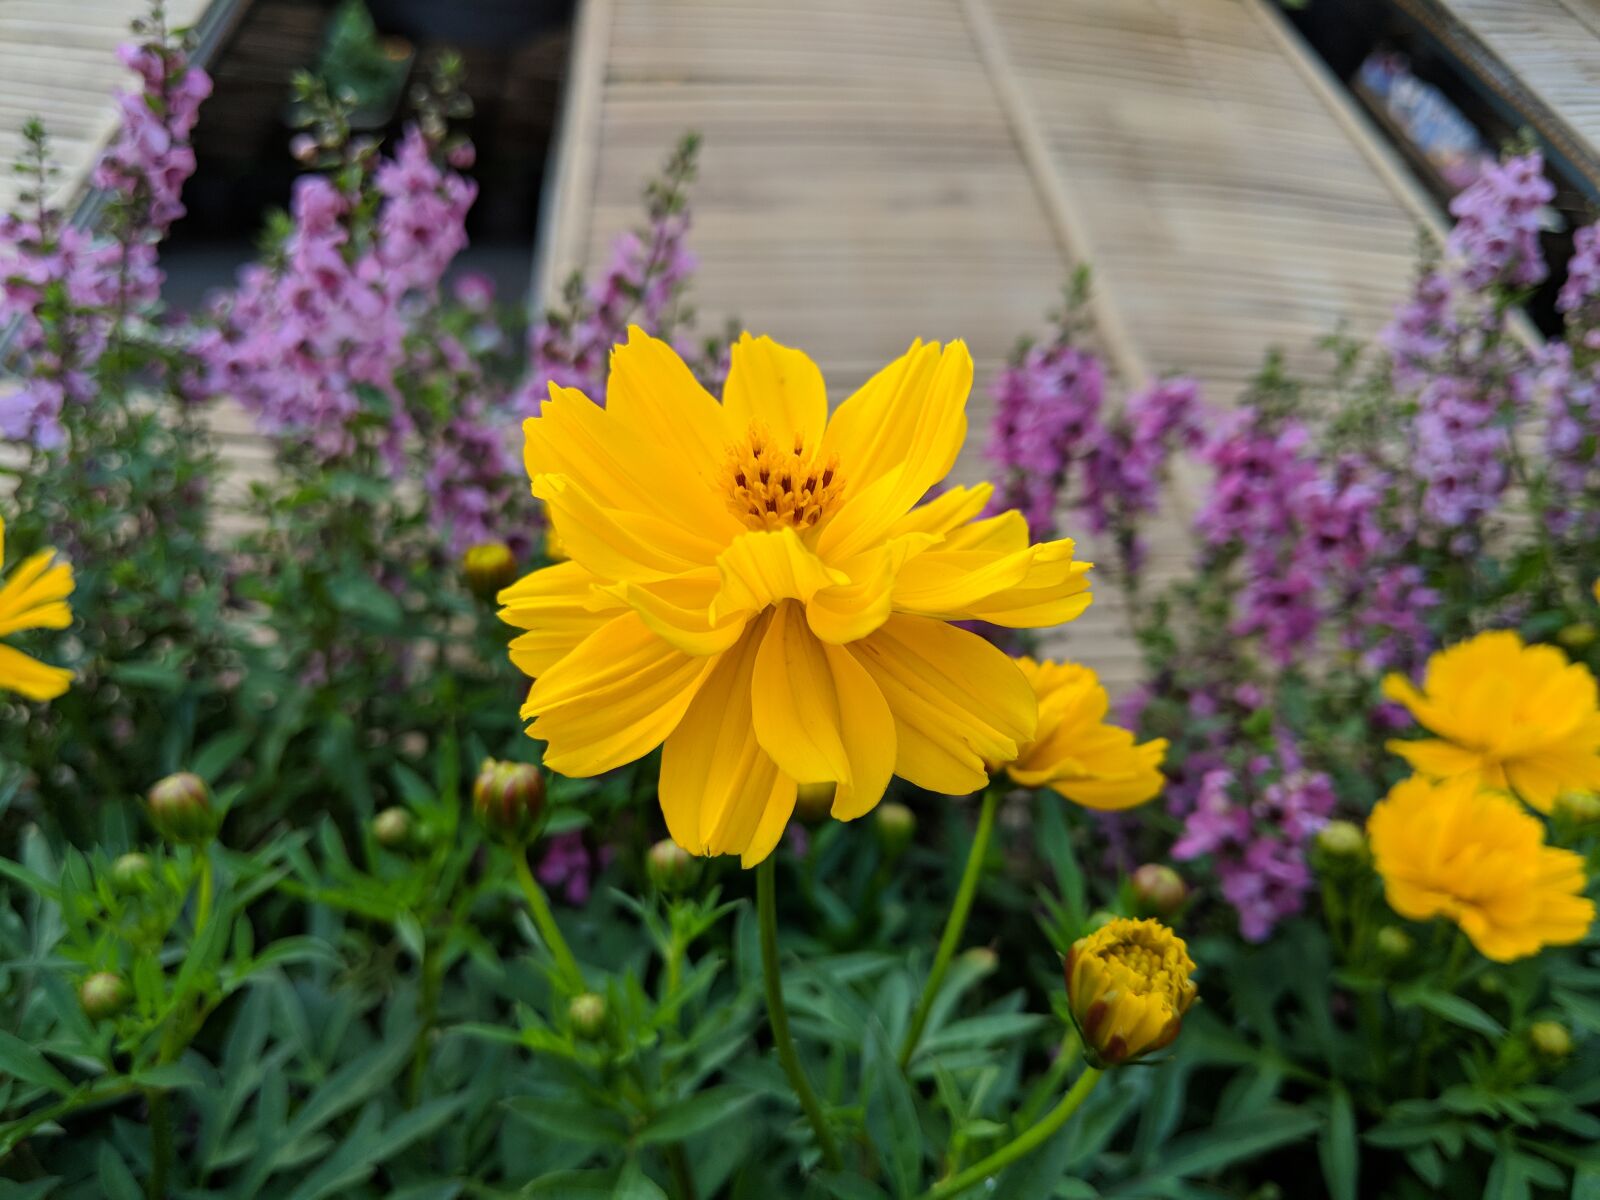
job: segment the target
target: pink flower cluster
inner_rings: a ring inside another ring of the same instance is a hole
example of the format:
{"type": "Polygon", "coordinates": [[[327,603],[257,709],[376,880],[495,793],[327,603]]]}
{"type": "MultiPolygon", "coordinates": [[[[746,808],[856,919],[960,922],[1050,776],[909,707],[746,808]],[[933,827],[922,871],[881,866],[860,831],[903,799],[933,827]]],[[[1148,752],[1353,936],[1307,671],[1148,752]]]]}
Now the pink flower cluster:
{"type": "Polygon", "coordinates": [[[1288,736],[1280,733],[1277,753],[1255,755],[1242,773],[1222,766],[1204,772],[1172,855],[1179,862],[1209,855],[1219,880],[1221,893],[1238,915],[1242,937],[1255,943],[1266,940],[1280,920],[1300,912],[1314,880],[1306,859],[1309,841],[1333,813],[1337,801],[1331,780],[1323,773],[1304,769],[1288,736]]]}
{"type": "Polygon", "coordinates": [[[1132,393],[1117,413],[1105,413],[1105,371],[1098,356],[1072,345],[1064,331],[1052,344],[1028,346],[997,378],[993,390],[995,405],[985,452],[1001,474],[993,510],[1021,510],[1035,539],[1057,536],[1057,512],[1064,504],[1081,512],[1095,533],[1116,533],[1129,571],[1137,572],[1143,549],[1136,533],[1138,519],[1157,510],[1167,467],[1176,448],[1196,448],[1203,440],[1199,386],[1188,378],[1168,378],[1132,393]]]}
{"type": "MultiPolygon", "coordinates": [[[[92,182],[114,196],[112,236],[101,236],[68,223],[62,214],[46,207],[42,198],[32,214],[7,214],[0,223],[0,328],[16,324],[14,348],[23,357],[22,385],[0,398],[0,436],[50,449],[63,443],[62,413],[67,403],[88,403],[95,395],[94,371],[118,322],[158,301],[163,278],[157,264],[157,244],[183,212],[180,192],[196,165],[189,139],[212,82],[202,69],[190,65],[179,42],[163,34],[118,48],[119,58],[139,76],[140,88],[117,94],[122,126],[93,169],[92,182]]],[[[42,161],[44,151],[41,132],[37,152],[42,161]]],[[[35,186],[43,191],[42,173],[35,186]]]]}
{"type": "Polygon", "coordinates": [[[1451,201],[1450,211],[1456,222],[1447,241],[1446,255],[1467,287],[1481,291],[1496,286],[1516,289],[1535,285],[1543,281],[1548,273],[1539,241],[1540,212],[1555,197],[1555,189],[1544,174],[1541,154],[1532,153],[1514,157],[1485,170],[1475,182],[1451,201]]]}
{"type": "Polygon", "coordinates": [[[464,221],[475,196],[475,185],[434,160],[430,145],[416,126],[407,130],[394,157],[378,165],[373,183],[383,202],[368,236],[357,237],[359,191],[344,192],[323,175],[306,176],[297,183],[291,205],[292,228],[278,264],[255,264],[242,271],[237,289],[215,301],[215,326],[201,335],[193,348],[201,366],[193,390],[204,396],[233,395],[269,434],[302,442],[323,460],[351,454],[362,425],[377,426],[379,439],[391,454],[412,427],[397,382],[407,363],[407,337],[433,297],[447,267],[466,242],[464,221]]]}

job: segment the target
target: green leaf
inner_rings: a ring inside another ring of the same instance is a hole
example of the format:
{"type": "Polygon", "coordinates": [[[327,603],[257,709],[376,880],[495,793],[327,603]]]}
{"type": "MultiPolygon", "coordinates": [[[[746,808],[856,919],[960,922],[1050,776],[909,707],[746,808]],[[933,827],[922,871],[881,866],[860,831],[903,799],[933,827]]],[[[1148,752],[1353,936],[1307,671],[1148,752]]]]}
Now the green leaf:
{"type": "Polygon", "coordinates": [[[1325,1180],[1332,1200],[1358,1200],[1359,1148],[1354,1110],[1349,1094],[1343,1087],[1336,1085],[1330,1097],[1328,1120],[1319,1139],[1318,1152],[1325,1180]]]}
{"type": "Polygon", "coordinates": [[[209,782],[214,782],[248,750],[255,736],[252,729],[235,729],[218,735],[207,742],[195,753],[188,768],[209,782]]]}
{"type": "Polygon", "coordinates": [[[21,1081],[50,1089],[64,1095],[72,1090],[71,1082],[45,1059],[39,1051],[9,1032],[0,1031],[0,1074],[10,1075],[21,1081]]]}
{"type": "Polygon", "coordinates": [[[511,1113],[548,1135],[584,1144],[625,1145],[627,1140],[627,1130],[619,1116],[610,1109],[573,1100],[530,1096],[514,1096],[504,1102],[511,1113]]]}
{"type": "Polygon", "coordinates": [[[610,1170],[563,1170],[537,1178],[526,1185],[519,1194],[524,1197],[546,1197],[552,1200],[612,1200],[617,1177],[615,1172],[610,1170]]]}
{"type": "Polygon", "coordinates": [[[1447,1021],[1490,1037],[1502,1037],[1505,1032],[1504,1027],[1495,1019],[1472,1002],[1453,994],[1428,989],[1415,991],[1410,997],[1417,1005],[1447,1021]]]}
{"type": "Polygon", "coordinates": [[[1204,1177],[1232,1164],[1305,1137],[1321,1125],[1321,1117],[1305,1109],[1272,1106],[1240,1119],[1193,1132],[1174,1140],[1158,1158],[1152,1169],[1106,1193],[1111,1196],[1146,1197],[1152,1193],[1154,1184],[1162,1180],[1204,1177]]]}
{"type": "Polygon", "coordinates": [[[923,1136],[909,1084],[889,1046],[887,1036],[880,1022],[874,1016],[867,1021],[869,1054],[863,1057],[863,1093],[867,1096],[866,1125],[873,1142],[879,1148],[897,1196],[908,1196],[914,1193],[923,1157],[923,1136]]]}
{"type": "Polygon", "coordinates": [[[612,1193],[613,1200],[668,1200],[665,1192],[647,1177],[636,1159],[630,1159],[621,1172],[612,1193]]]}
{"type": "Polygon", "coordinates": [[[1571,1200],[1600,1200],[1600,1166],[1582,1166],[1575,1172],[1571,1194],[1571,1200]]]}
{"type": "Polygon", "coordinates": [[[976,1046],[992,1046],[1021,1037],[1032,1032],[1047,1022],[1048,1018],[1040,1014],[1018,1013],[1005,1013],[974,1017],[956,1022],[927,1037],[918,1053],[934,1053],[976,1046]]]}
{"type": "Polygon", "coordinates": [[[826,1172],[815,1175],[815,1180],[833,1200],[887,1200],[887,1195],[875,1185],[857,1176],[826,1172]]]}
{"type": "Polygon", "coordinates": [[[101,1190],[106,1200],[144,1200],[144,1194],[131,1171],[109,1141],[101,1143],[98,1158],[98,1177],[101,1190]]]}
{"type": "Polygon", "coordinates": [[[725,1085],[708,1089],[671,1105],[651,1118],[634,1136],[635,1144],[646,1145],[680,1141],[703,1132],[731,1118],[757,1097],[743,1088],[725,1085]]]}

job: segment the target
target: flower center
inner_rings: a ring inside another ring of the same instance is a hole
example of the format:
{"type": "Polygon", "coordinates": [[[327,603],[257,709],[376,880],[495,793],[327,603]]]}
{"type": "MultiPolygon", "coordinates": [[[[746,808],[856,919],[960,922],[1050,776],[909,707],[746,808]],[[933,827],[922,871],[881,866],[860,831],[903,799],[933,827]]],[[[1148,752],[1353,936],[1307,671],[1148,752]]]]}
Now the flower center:
{"type": "Polygon", "coordinates": [[[807,448],[798,433],[791,445],[777,440],[763,423],[752,423],[743,438],[731,444],[723,471],[729,509],[753,530],[775,530],[786,526],[800,531],[812,527],[830,508],[835,507],[843,490],[836,455],[821,462],[815,447],[807,448]]]}
{"type": "Polygon", "coordinates": [[[1174,964],[1158,950],[1132,941],[1123,941],[1109,948],[1107,956],[1127,973],[1119,981],[1131,992],[1138,995],[1156,995],[1176,1006],[1180,989],[1178,980],[1172,969],[1174,964]]]}

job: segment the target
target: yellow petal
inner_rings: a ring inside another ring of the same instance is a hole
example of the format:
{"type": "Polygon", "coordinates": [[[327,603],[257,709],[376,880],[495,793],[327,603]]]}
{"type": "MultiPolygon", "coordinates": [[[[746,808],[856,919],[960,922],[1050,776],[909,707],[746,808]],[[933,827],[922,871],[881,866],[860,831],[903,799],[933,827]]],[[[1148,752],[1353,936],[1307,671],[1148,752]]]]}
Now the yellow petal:
{"type": "Polygon", "coordinates": [[[71,623],[71,612],[63,602],[75,589],[72,568],[66,563],[53,563],[55,551],[43,550],[29,557],[14,570],[0,591],[0,636],[21,630],[36,628],[64,628],[71,623]]]}
{"type": "Polygon", "coordinates": [[[983,761],[1009,761],[1035,735],[1037,703],[1025,676],[1006,655],[976,635],[932,619],[895,613],[881,629],[849,647],[878,686],[894,715],[897,741],[895,773],[928,790],[955,795],[975,791],[988,782],[983,761]]]}
{"type": "Polygon", "coordinates": [[[823,376],[814,362],[802,352],[782,345],[765,336],[754,337],[744,332],[731,349],[730,368],[723,394],[723,406],[728,422],[738,431],[760,423],[770,430],[780,444],[789,445],[799,442],[814,450],[821,440],[827,416],[827,399],[823,376]]]}
{"type": "Polygon", "coordinates": [[[916,532],[943,534],[975,520],[985,508],[993,494],[993,485],[986,482],[971,487],[959,486],[950,488],[928,502],[913,509],[897,521],[891,530],[891,536],[916,532]]]}
{"type": "Polygon", "coordinates": [[[849,582],[848,577],[827,567],[817,555],[807,549],[796,532],[788,527],[772,531],[751,531],[738,536],[715,561],[723,583],[710,608],[710,620],[719,623],[730,614],[758,612],[784,599],[810,600],[821,588],[849,582]]]}
{"type": "Polygon", "coordinates": [[[592,776],[642,757],[661,743],[676,726],[717,658],[687,656],[650,632],[637,613],[628,612],[614,618],[536,678],[522,711],[525,718],[534,718],[527,732],[549,744],[543,761],[551,769],[570,776],[592,776]]]}
{"type": "Polygon", "coordinates": [[[758,742],[784,773],[801,783],[836,782],[834,815],[850,820],[875,806],[889,783],[895,760],[894,721],[879,689],[847,650],[822,643],[811,634],[795,602],[784,602],[775,609],[756,657],[752,689],[754,724],[758,742]]]}
{"type": "Polygon", "coordinates": [[[963,342],[953,342],[941,352],[937,344],[917,345],[842,404],[829,423],[824,440],[824,453],[837,453],[847,490],[842,505],[821,533],[817,549],[829,562],[849,557],[883,538],[951,470],[966,434],[965,406],[972,379],[972,360],[963,342]]]}
{"type": "Polygon", "coordinates": [[[535,677],[572,650],[589,635],[624,610],[621,603],[597,589],[598,578],[577,563],[565,562],[533,572],[500,592],[500,620],[527,631],[510,642],[510,656],[514,664],[527,675],[535,677]]]}
{"type": "Polygon", "coordinates": [[[0,645],[0,690],[8,690],[37,701],[51,700],[63,694],[75,677],[72,671],[47,665],[36,660],[9,646],[0,645]]]}
{"type": "Polygon", "coordinates": [[[900,571],[906,562],[936,542],[936,535],[925,533],[910,533],[896,536],[846,564],[841,570],[851,582],[824,587],[815,592],[806,605],[807,620],[813,633],[826,642],[844,644],[866,636],[886,622],[893,609],[894,585],[900,571]]]}
{"type": "Polygon", "coordinates": [[[751,692],[754,663],[768,619],[757,621],[734,648],[717,658],[715,667],[663,748],[659,793],[669,832],[678,845],[697,855],[739,853],[748,867],[763,860],[776,844],[795,806],[796,786],[759,747],[752,723],[751,692]]]}
{"type": "Polygon", "coordinates": [[[1438,739],[1427,739],[1408,741],[1395,739],[1387,742],[1386,749],[1401,757],[1415,770],[1424,775],[1437,779],[1447,779],[1465,775],[1477,775],[1486,763],[1482,754],[1438,739]]]}
{"type": "Polygon", "coordinates": [[[629,327],[627,343],[612,350],[607,388],[607,409],[646,446],[654,447],[664,463],[675,464],[692,473],[702,484],[715,490],[729,444],[744,430],[731,430],[721,405],[703,388],[670,345],[634,326],[629,327]]]}
{"type": "Polygon", "coordinates": [[[651,515],[604,508],[580,487],[561,475],[540,475],[533,480],[532,493],[547,504],[552,524],[570,558],[608,579],[642,582],[671,577],[712,563],[721,545],[687,533],[672,523],[651,515]]]}
{"type": "Polygon", "coordinates": [[[616,584],[605,589],[639,613],[648,628],[668,643],[690,655],[703,655],[719,653],[731,647],[744,631],[749,615],[741,610],[713,623],[710,609],[721,586],[720,575],[712,569],[652,584],[616,584]]]}

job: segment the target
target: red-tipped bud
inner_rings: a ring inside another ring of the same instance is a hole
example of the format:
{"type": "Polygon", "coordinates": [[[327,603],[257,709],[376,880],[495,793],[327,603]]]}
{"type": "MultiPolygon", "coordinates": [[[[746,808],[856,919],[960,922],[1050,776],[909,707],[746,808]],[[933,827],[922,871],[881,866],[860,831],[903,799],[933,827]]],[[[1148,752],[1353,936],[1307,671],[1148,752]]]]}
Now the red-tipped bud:
{"type": "Polygon", "coordinates": [[[1172,868],[1164,864],[1148,863],[1136,869],[1130,879],[1134,898],[1142,912],[1161,917],[1171,917],[1182,909],[1187,899],[1188,889],[1182,877],[1172,868]]]}
{"type": "Polygon", "coordinates": [[[496,838],[518,844],[527,842],[535,833],[544,808],[545,784],[542,772],[531,764],[485,759],[473,787],[473,802],[476,816],[485,829],[496,838]]]}
{"type": "Polygon", "coordinates": [[[131,999],[129,987],[121,976],[112,972],[105,971],[92,974],[83,980],[79,989],[79,998],[85,1013],[91,1020],[99,1021],[115,1017],[127,1007],[131,999]]]}
{"type": "Polygon", "coordinates": [[[189,772],[180,772],[161,779],[147,792],[147,810],[152,824],[162,837],[174,843],[205,844],[216,835],[216,821],[207,786],[199,776],[189,772]]]}

